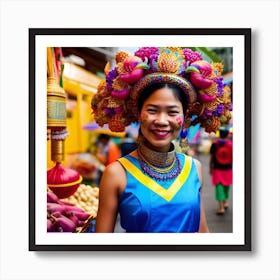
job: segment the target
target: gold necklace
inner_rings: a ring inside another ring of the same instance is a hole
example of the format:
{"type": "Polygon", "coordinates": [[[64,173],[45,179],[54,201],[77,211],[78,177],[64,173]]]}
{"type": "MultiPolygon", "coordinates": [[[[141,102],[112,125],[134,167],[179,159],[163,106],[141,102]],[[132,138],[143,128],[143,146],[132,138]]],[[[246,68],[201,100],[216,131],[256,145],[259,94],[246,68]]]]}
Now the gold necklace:
{"type": "Polygon", "coordinates": [[[176,159],[175,156],[172,162],[169,166],[157,166],[149,162],[150,161],[146,158],[145,157],[142,152],[141,149],[138,149],[138,155],[141,160],[144,161],[147,166],[153,170],[159,173],[165,173],[169,172],[173,169],[176,162],[176,159]]]}
{"type": "Polygon", "coordinates": [[[178,176],[181,171],[181,164],[177,155],[175,149],[174,145],[171,146],[171,151],[163,153],[164,152],[157,152],[148,148],[148,147],[142,144],[137,149],[140,165],[144,173],[157,180],[169,180],[174,178],[178,176]]]}

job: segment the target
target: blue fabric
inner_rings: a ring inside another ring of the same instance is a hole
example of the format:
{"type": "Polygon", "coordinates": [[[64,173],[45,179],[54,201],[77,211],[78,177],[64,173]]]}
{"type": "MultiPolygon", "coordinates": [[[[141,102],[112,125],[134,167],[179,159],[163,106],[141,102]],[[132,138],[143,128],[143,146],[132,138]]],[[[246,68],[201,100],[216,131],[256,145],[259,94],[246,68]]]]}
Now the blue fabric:
{"type": "MultiPolygon", "coordinates": [[[[191,169],[188,177],[180,189],[173,198],[169,201],[166,200],[140,182],[126,169],[127,179],[127,185],[120,197],[119,202],[119,210],[121,225],[127,232],[196,232],[199,230],[200,216],[200,182],[194,161],[192,160],[191,169]]],[[[135,165],[141,171],[139,160],[129,155],[125,156],[125,158],[135,165]]],[[[168,181],[158,181],[156,182],[167,190],[174,180],[173,179],[168,181]]],[[[178,153],[179,159],[183,167],[186,155],[178,153]]]]}

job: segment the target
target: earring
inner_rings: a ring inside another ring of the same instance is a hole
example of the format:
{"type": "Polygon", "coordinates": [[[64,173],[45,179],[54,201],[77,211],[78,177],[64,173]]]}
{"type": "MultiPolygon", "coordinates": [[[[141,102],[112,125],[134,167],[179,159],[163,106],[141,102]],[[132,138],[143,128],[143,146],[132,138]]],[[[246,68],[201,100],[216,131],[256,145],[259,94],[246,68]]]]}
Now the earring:
{"type": "Polygon", "coordinates": [[[181,149],[181,152],[185,154],[188,154],[189,147],[188,142],[188,133],[187,129],[183,128],[181,131],[180,136],[180,140],[179,145],[181,149]]]}

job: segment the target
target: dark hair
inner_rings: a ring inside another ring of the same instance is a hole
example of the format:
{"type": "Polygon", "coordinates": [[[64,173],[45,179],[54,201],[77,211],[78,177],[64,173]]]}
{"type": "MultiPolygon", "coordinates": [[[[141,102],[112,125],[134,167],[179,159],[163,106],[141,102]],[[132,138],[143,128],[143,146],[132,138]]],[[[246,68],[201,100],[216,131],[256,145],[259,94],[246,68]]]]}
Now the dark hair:
{"type": "Polygon", "coordinates": [[[110,136],[106,134],[101,133],[98,137],[98,139],[99,141],[103,139],[106,140],[110,140],[110,136]]]}
{"type": "Polygon", "coordinates": [[[226,128],[222,127],[219,129],[220,137],[222,138],[226,138],[228,136],[229,132],[230,131],[226,128]]]}
{"type": "Polygon", "coordinates": [[[177,99],[181,102],[183,109],[183,113],[185,114],[187,106],[187,98],[183,90],[176,86],[172,84],[162,83],[155,83],[145,88],[140,94],[138,101],[138,112],[140,112],[146,99],[148,99],[151,94],[160,89],[165,88],[171,89],[176,99],[177,99]]]}

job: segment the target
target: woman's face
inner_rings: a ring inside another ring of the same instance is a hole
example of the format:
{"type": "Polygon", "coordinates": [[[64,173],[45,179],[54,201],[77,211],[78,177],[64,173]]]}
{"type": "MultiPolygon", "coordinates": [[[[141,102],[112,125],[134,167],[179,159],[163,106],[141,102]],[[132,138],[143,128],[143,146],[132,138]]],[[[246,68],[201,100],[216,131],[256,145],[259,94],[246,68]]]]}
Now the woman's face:
{"type": "Polygon", "coordinates": [[[144,137],[149,143],[151,147],[155,150],[163,152],[167,152],[169,150],[171,141],[177,138],[182,126],[184,118],[182,105],[180,101],[176,98],[171,89],[166,88],[162,88],[157,90],[148,97],[143,104],[142,109],[140,113],[140,120],[141,130],[144,137]]]}

